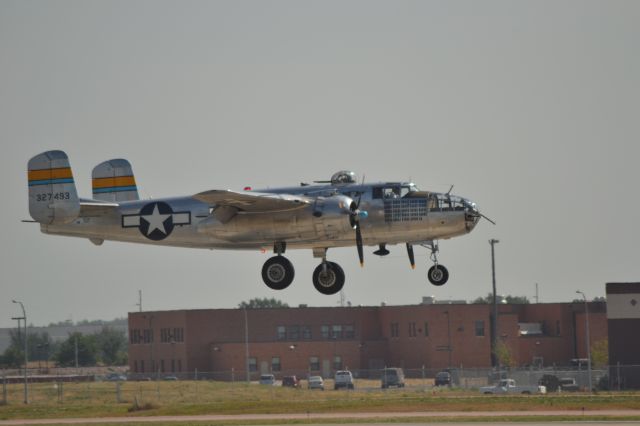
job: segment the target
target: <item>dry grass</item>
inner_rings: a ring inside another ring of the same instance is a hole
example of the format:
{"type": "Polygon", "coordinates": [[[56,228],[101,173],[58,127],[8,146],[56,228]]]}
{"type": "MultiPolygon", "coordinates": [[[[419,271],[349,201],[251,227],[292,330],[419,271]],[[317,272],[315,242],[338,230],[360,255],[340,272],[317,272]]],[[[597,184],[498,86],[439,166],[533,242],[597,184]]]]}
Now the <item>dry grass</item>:
{"type": "Polygon", "coordinates": [[[366,383],[358,382],[356,391],[314,391],[240,383],[229,383],[206,381],[180,381],[176,382],[126,382],[121,384],[119,395],[116,383],[64,383],[62,390],[62,400],[58,399],[60,389],[53,384],[31,384],[30,389],[30,405],[22,405],[23,389],[22,385],[8,385],[8,404],[0,407],[0,419],[23,418],[55,418],[76,417],[180,415],[215,414],[264,413],[379,412],[426,411],[434,413],[445,411],[475,411],[580,410],[584,407],[589,410],[610,409],[640,409],[640,394],[633,393],[590,395],[571,394],[539,396],[485,396],[473,391],[438,389],[427,386],[416,386],[411,388],[383,390],[373,387],[378,383],[371,382],[371,389],[362,389],[366,383]]]}

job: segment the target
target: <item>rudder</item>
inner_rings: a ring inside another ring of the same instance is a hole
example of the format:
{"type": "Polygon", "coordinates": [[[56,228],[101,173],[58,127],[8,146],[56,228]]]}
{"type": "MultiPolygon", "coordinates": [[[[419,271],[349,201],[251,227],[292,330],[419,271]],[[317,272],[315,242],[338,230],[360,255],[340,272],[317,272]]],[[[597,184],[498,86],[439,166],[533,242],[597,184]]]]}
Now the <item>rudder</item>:
{"type": "Polygon", "coordinates": [[[114,202],[139,200],[136,184],[131,165],[126,159],[113,159],[101,163],[94,168],[92,174],[92,185],[93,199],[114,202]]]}
{"type": "Polygon", "coordinates": [[[28,163],[29,211],[32,218],[38,222],[45,224],[61,224],[68,223],[77,218],[80,212],[80,205],[71,169],[66,152],[55,150],[39,154],[30,159],[28,163]]]}

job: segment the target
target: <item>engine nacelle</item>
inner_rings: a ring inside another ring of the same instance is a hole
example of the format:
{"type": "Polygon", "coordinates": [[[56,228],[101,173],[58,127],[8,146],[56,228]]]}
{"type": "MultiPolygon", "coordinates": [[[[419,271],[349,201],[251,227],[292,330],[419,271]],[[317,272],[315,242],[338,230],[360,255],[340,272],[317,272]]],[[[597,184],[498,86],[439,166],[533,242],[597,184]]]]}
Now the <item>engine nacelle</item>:
{"type": "Polygon", "coordinates": [[[329,197],[319,197],[313,211],[313,223],[317,237],[335,239],[353,232],[353,228],[352,209],[354,201],[350,197],[340,195],[329,197]]]}

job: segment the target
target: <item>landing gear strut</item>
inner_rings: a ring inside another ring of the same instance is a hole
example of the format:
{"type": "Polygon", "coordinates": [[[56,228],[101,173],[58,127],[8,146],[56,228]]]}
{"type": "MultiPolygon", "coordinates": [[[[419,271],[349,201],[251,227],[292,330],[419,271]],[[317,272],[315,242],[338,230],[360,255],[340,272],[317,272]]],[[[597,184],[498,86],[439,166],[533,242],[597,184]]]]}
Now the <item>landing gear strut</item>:
{"type": "Polygon", "coordinates": [[[264,264],[262,270],[262,276],[263,280],[268,287],[274,290],[281,290],[287,288],[293,281],[295,273],[292,263],[282,255],[286,249],[286,244],[282,242],[278,242],[274,244],[274,251],[277,255],[268,259],[264,264]]]}
{"type": "Polygon", "coordinates": [[[336,262],[330,262],[326,260],[326,248],[322,248],[313,250],[314,257],[318,257],[322,258],[322,263],[313,271],[313,284],[317,291],[325,295],[332,295],[338,293],[343,288],[345,281],[345,275],[343,270],[336,262]]]}
{"type": "Polygon", "coordinates": [[[430,256],[431,260],[434,264],[428,271],[427,276],[430,283],[436,286],[441,286],[445,284],[448,280],[449,275],[447,270],[444,266],[439,264],[437,258],[437,254],[439,250],[438,245],[436,240],[431,242],[423,245],[431,250],[431,254],[430,256]]]}
{"type": "Polygon", "coordinates": [[[343,270],[337,263],[324,261],[314,270],[313,277],[313,286],[321,293],[327,295],[332,295],[338,293],[343,288],[345,281],[345,275],[343,270]]]}

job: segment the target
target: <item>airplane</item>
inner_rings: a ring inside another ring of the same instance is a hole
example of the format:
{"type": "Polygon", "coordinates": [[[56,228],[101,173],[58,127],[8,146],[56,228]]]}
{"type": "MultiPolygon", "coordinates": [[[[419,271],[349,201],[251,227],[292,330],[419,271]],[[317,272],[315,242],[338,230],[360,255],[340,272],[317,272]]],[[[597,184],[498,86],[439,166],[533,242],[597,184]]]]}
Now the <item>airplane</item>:
{"type": "Polygon", "coordinates": [[[414,244],[428,248],[433,265],[427,272],[428,281],[437,286],[445,285],[449,276],[448,270],[438,262],[438,240],[464,235],[472,231],[481,218],[494,222],[481,213],[471,200],[446,193],[422,191],[410,182],[358,183],[352,171],[339,171],[328,180],[302,183],[298,186],[257,190],[247,187],[240,191],[214,189],[186,196],[143,200],[139,198],[132,167],[126,159],[113,159],[98,164],[92,171],[92,199],[79,199],[68,157],[62,150],[52,150],[34,156],[28,163],[29,213],[45,234],[86,238],[99,247],[105,240],[179,247],[212,249],[273,250],[274,256],[269,258],[262,267],[262,279],[270,289],[283,290],[293,282],[295,273],[293,265],[284,255],[287,249],[310,249],[314,257],[322,260],[312,275],[313,286],[322,294],[331,295],[341,291],[345,282],[345,272],[337,263],[326,260],[329,248],[356,246],[361,267],[364,261],[363,246],[378,246],[375,255],[384,256],[390,254],[387,245],[405,244],[411,268],[415,268],[414,244]]]}

